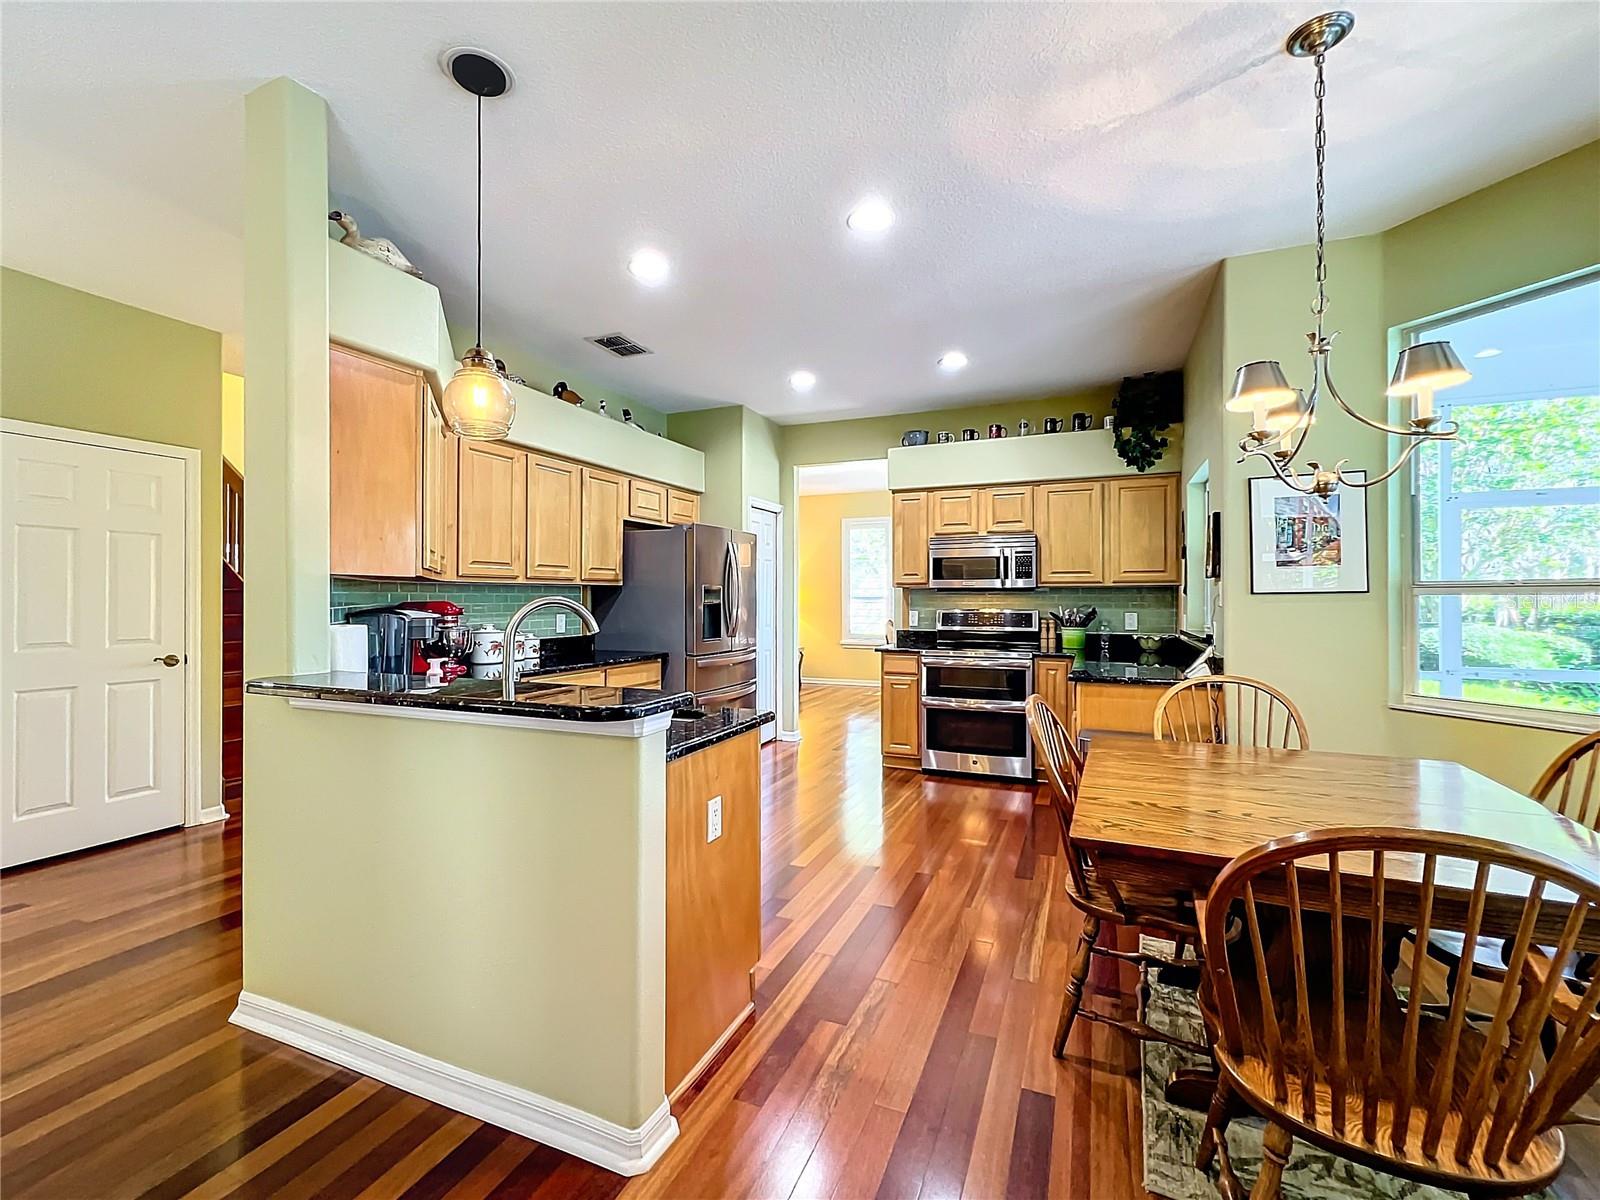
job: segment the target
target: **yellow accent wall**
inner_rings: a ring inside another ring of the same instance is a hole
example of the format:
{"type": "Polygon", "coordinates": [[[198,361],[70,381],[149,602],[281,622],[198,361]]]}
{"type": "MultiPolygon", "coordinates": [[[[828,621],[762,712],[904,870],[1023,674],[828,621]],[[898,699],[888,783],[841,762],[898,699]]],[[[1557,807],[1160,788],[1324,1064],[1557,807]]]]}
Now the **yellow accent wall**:
{"type": "Polygon", "coordinates": [[[244,381],[242,376],[225,372],[222,376],[222,408],[221,447],[222,455],[242,474],[245,469],[244,444],[244,381]]]}
{"type": "Polygon", "coordinates": [[[204,809],[221,805],[221,518],[220,514],[221,334],[13,270],[0,268],[0,414],[14,419],[200,450],[201,461],[201,663],[201,804],[204,809]]]}
{"type": "Polygon", "coordinates": [[[842,646],[842,547],[841,522],[847,518],[887,517],[891,514],[889,491],[804,495],[798,501],[798,586],[799,644],[804,650],[803,674],[806,679],[841,679],[875,681],[879,678],[878,653],[873,649],[842,646]]]}

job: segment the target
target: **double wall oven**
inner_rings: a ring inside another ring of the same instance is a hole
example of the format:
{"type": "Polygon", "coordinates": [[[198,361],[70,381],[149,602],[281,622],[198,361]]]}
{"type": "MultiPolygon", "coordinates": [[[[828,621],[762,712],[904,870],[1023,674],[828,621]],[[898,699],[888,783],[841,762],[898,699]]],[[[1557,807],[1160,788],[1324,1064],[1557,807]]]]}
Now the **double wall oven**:
{"type": "Polygon", "coordinates": [[[934,647],[921,653],[922,766],[929,770],[1027,778],[1033,776],[1033,750],[1026,723],[1025,704],[1034,687],[1033,652],[1039,644],[1038,612],[1000,609],[943,610],[938,613],[934,647]]]}

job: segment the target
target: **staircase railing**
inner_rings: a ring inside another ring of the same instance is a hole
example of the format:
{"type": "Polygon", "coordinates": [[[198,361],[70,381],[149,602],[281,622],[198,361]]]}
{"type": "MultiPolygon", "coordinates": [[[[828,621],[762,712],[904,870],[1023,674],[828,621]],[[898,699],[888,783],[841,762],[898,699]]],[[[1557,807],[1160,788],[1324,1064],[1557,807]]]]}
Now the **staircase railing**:
{"type": "Polygon", "coordinates": [[[244,517],[244,480],[242,474],[224,458],[222,462],[223,497],[223,562],[242,578],[243,573],[244,517]]]}

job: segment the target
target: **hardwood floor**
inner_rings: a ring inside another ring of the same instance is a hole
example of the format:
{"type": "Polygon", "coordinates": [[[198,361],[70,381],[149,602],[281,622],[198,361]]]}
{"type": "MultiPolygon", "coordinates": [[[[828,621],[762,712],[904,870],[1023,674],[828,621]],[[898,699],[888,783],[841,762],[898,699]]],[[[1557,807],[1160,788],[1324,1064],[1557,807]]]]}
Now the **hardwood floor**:
{"type": "Polygon", "coordinates": [[[1079,1021],[1065,1064],[1048,1053],[1077,915],[1064,898],[1054,820],[1023,786],[934,779],[880,768],[875,689],[807,688],[801,741],[764,750],[764,954],[757,972],[757,1014],[725,1050],[715,1071],[675,1105],[683,1134],[652,1173],[631,1181],[227,1025],[240,980],[240,820],[168,834],[5,875],[0,886],[0,1194],[11,1198],[214,1197],[676,1197],[992,1198],[1049,1196],[1109,1200],[1137,1196],[1139,1121],[1132,1044],[1110,1029],[1079,1021]]]}

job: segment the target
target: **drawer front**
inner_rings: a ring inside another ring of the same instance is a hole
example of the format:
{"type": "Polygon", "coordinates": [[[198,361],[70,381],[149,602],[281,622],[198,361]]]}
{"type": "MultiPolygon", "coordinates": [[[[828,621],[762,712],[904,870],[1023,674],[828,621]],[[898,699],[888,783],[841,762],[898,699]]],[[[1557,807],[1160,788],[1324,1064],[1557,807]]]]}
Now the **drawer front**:
{"type": "Polygon", "coordinates": [[[662,525],[667,523],[667,489],[660,484],[632,478],[629,483],[628,519],[662,525]]]}
{"type": "Polygon", "coordinates": [[[605,679],[608,686],[617,687],[660,688],[662,675],[660,662],[645,662],[608,667],[605,672],[605,679]]]}
{"type": "Polygon", "coordinates": [[[667,496],[667,510],[669,523],[675,525],[697,523],[699,519],[700,503],[700,496],[696,493],[680,491],[676,489],[669,489],[667,496]]]}
{"type": "Polygon", "coordinates": [[[557,684],[573,686],[602,686],[608,683],[607,672],[601,668],[581,671],[539,676],[528,682],[543,684],[557,684]]]}
{"type": "Polygon", "coordinates": [[[747,684],[753,687],[756,677],[756,656],[754,651],[724,656],[688,658],[685,688],[697,694],[717,691],[747,684]]]}
{"type": "Polygon", "coordinates": [[[918,674],[919,656],[915,654],[907,653],[883,652],[881,656],[882,660],[882,673],[886,675],[914,675],[918,674]]]}

